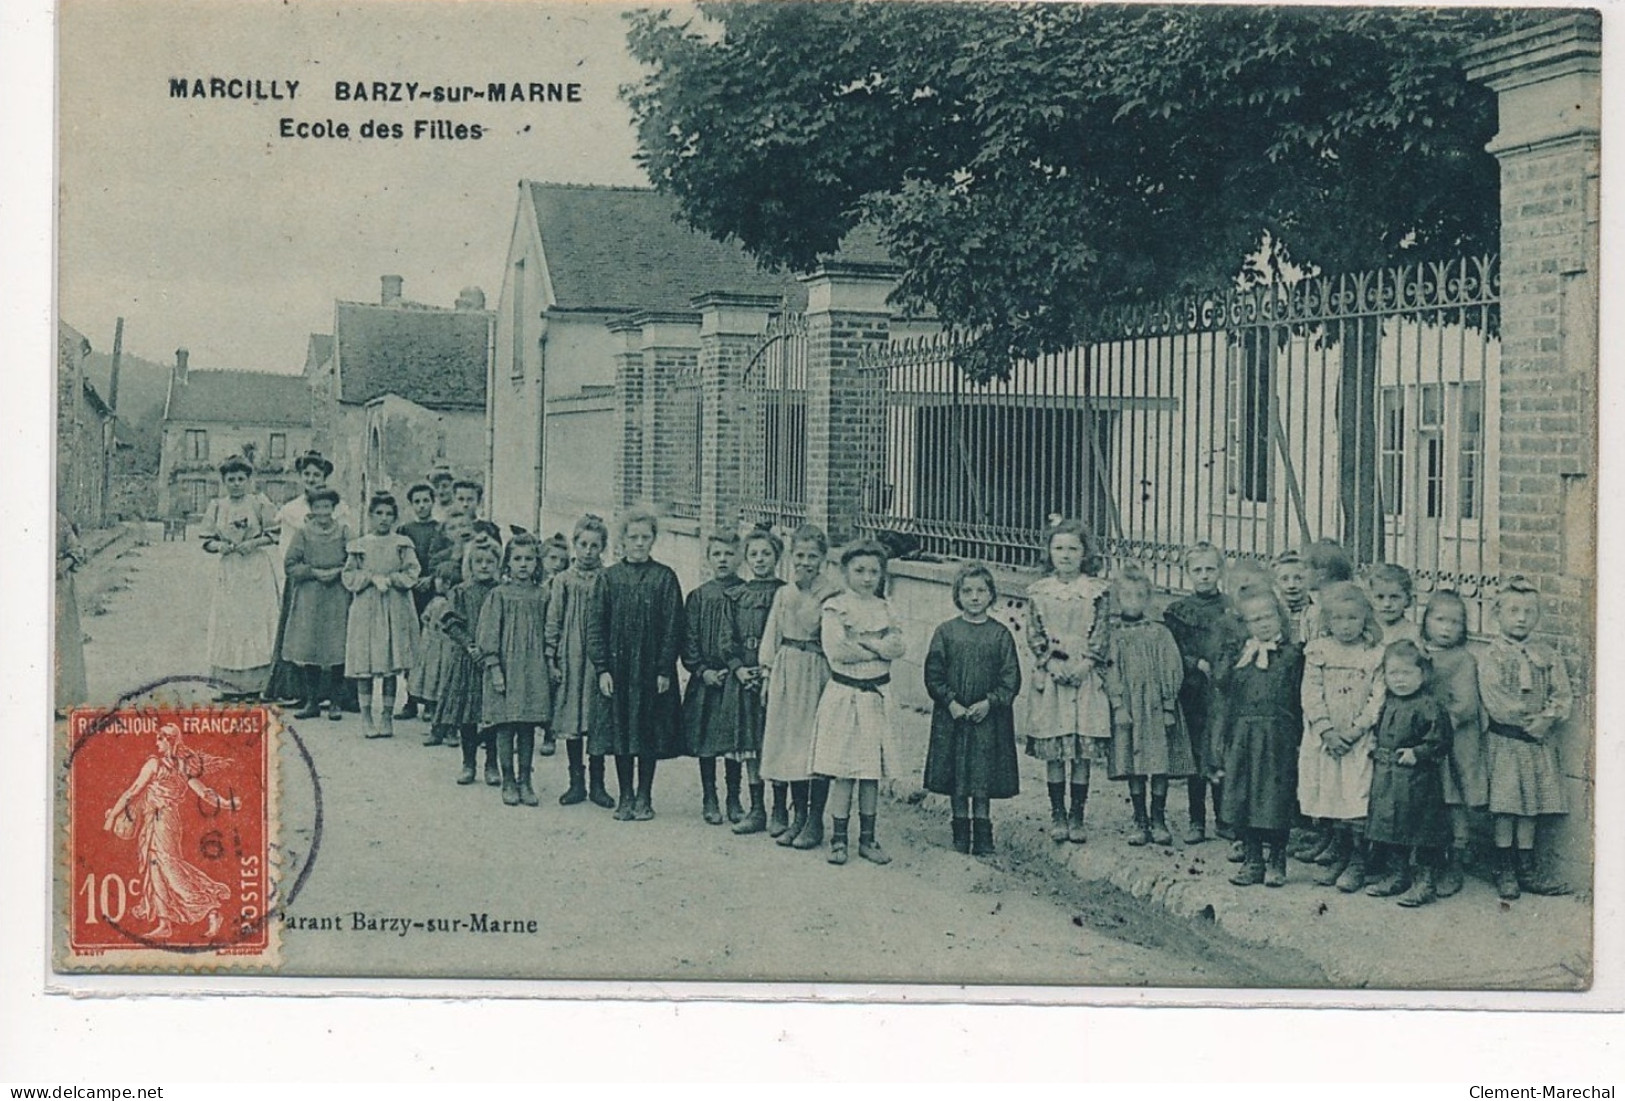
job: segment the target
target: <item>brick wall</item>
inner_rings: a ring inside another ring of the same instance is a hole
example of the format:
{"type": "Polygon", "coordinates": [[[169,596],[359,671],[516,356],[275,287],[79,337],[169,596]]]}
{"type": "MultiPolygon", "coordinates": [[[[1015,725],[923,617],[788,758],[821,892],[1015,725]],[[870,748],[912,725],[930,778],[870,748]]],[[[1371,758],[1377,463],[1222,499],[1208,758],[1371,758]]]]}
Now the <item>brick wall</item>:
{"type": "Polygon", "coordinates": [[[850,539],[858,527],[858,516],[865,499],[865,481],[877,450],[885,446],[884,404],[880,399],[884,376],[858,368],[864,352],[889,343],[891,312],[885,301],[893,284],[891,271],[854,266],[823,268],[809,279],[807,393],[807,514],[809,522],[824,527],[835,544],[850,539]]]}
{"type": "Polygon", "coordinates": [[[1591,874],[1594,820],[1594,689],[1595,587],[1598,204],[1600,22],[1596,12],[1562,14],[1535,27],[1481,44],[1465,57],[1469,75],[1499,93],[1499,132],[1489,147],[1501,164],[1501,330],[1499,514],[1499,558],[1502,577],[1522,573],[1535,582],[1544,598],[1540,637],[1555,646],[1568,662],[1576,698],[1575,716],[1556,733],[1567,780],[1570,812],[1550,837],[1552,854],[1571,883],[1587,883],[1591,874]]]}

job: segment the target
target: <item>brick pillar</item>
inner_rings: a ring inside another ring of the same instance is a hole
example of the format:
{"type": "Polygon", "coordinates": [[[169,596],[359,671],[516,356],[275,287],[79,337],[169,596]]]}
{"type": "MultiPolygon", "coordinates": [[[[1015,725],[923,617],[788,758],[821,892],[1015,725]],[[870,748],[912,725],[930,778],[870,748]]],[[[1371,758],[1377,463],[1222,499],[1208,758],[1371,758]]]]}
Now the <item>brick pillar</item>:
{"type": "Polygon", "coordinates": [[[824,528],[834,545],[851,540],[859,528],[859,514],[866,500],[865,483],[878,456],[883,459],[885,444],[884,378],[858,370],[858,362],[864,351],[888,344],[892,311],[885,301],[895,285],[895,270],[883,265],[827,264],[805,279],[808,288],[807,439],[807,520],[824,528]]]}
{"type": "Polygon", "coordinates": [[[1565,877],[1582,884],[1591,877],[1594,794],[1593,648],[1595,639],[1597,301],[1601,27],[1599,12],[1563,14],[1529,29],[1481,43],[1463,57],[1469,78],[1489,86],[1499,96],[1499,131],[1488,147],[1501,166],[1501,337],[1499,499],[1499,569],[1502,577],[1521,572],[1537,584],[1544,599],[1541,632],[1568,660],[1576,695],[1575,718],[1558,732],[1572,811],[1555,839],[1555,854],[1565,877]]]}
{"type": "Polygon", "coordinates": [[[696,365],[699,349],[699,314],[680,312],[643,312],[631,318],[641,329],[644,370],[643,441],[644,501],[666,512],[674,496],[672,473],[679,467],[678,448],[688,446],[688,441],[679,439],[664,416],[662,399],[668,392],[673,374],[696,365]]]}
{"type": "Polygon", "coordinates": [[[635,319],[619,319],[607,325],[616,342],[614,375],[616,428],[619,435],[614,475],[614,500],[616,510],[623,510],[634,503],[648,499],[650,495],[645,483],[644,449],[646,382],[642,325],[635,319]]]}
{"type": "Polygon", "coordinates": [[[737,529],[742,498],[742,464],[761,460],[748,454],[740,407],[743,370],[760,345],[771,315],[783,307],[779,296],[711,292],[695,298],[690,304],[701,313],[699,365],[703,390],[703,426],[701,448],[701,494],[699,519],[702,531],[737,529]]]}

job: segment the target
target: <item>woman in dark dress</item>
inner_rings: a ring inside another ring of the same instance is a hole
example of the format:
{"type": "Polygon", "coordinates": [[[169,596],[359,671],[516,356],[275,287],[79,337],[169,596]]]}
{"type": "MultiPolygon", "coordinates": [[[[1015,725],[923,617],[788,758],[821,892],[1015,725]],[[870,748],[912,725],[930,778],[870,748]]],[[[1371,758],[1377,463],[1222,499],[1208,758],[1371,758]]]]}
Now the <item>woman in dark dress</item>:
{"type": "Polygon", "coordinates": [[[621,796],[613,816],[622,821],[653,819],[652,786],[658,761],[681,755],[684,748],[676,681],[676,664],[683,633],[682,593],[675,571],[650,557],[659,526],[653,513],[642,509],[630,511],[621,519],[618,544],[621,561],[603,570],[594,589],[593,611],[587,622],[587,654],[597,672],[599,694],[589,737],[590,755],[614,755],[621,796]],[[633,762],[638,766],[635,794],[633,784],[633,762]]]}
{"type": "Polygon", "coordinates": [[[997,596],[996,584],[987,568],[973,563],[961,568],[953,584],[953,599],[962,614],[940,625],[933,635],[924,664],[925,685],[934,705],[924,779],[926,790],[951,797],[952,837],[955,850],[983,856],[994,852],[988,801],[1018,795],[1019,779],[1012,706],[1022,682],[1015,642],[1010,630],[987,614],[997,596]]]}
{"type": "Polygon", "coordinates": [[[1230,881],[1239,886],[1282,886],[1286,883],[1285,852],[1288,832],[1297,819],[1297,757],[1302,731],[1301,687],[1303,672],[1302,647],[1289,640],[1286,615],[1273,594],[1251,590],[1238,600],[1238,610],[1250,632],[1238,655],[1227,657],[1215,671],[1215,713],[1212,725],[1221,749],[1224,819],[1240,833],[1243,843],[1243,864],[1230,881]]]}
{"type": "Polygon", "coordinates": [[[301,527],[296,530],[285,553],[286,595],[280,648],[281,658],[299,670],[302,705],[294,718],[305,719],[318,717],[326,700],[329,720],[341,719],[347,617],[352,594],[340,583],[347,545],[353,533],[334,517],[340,494],[324,486],[309,495],[309,513],[301,527]]]}

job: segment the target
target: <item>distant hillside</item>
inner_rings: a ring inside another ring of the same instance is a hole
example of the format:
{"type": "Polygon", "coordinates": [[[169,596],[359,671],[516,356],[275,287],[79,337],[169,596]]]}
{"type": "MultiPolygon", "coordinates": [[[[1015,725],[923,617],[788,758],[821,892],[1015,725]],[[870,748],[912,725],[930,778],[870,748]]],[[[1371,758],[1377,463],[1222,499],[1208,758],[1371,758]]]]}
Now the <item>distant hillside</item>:
{"type": "MultiPolygon", "coordinates": [[[[121,358],[117,412],[128,437],[153,470],[157,470],[161,439],[163,409],[171,368],[125,352],[121,358]]],[[[104,400],[110,397],[111,352],[98,349],[92,351],[86,362],[87,377],[104,400]]]]}

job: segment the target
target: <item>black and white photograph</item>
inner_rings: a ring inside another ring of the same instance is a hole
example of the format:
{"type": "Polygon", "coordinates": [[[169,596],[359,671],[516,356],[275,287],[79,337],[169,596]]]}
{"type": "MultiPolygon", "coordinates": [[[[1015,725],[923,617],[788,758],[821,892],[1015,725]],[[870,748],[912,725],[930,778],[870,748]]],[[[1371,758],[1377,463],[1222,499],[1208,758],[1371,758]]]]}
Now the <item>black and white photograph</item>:
{"type": "Polygon", "coordinates": [[[786,984],[1028,989],[1039,1002],[1102,990],[1582,994],[1593,988],[1598,821],[1596,612],[1602,12],[1567,8],[722,0],[654,7],[569,0],[398,3],[64,0],[57,9],[54,714],[36,717],[54,735],[51,968],[63,982],[103,976],[513,981],[512,992],[546,997],[549,983],[786,984]],[[243,723],[274,731],[261,784],[243,723]],[[264,805],[251,837],[231,816],[264,805]]]}

